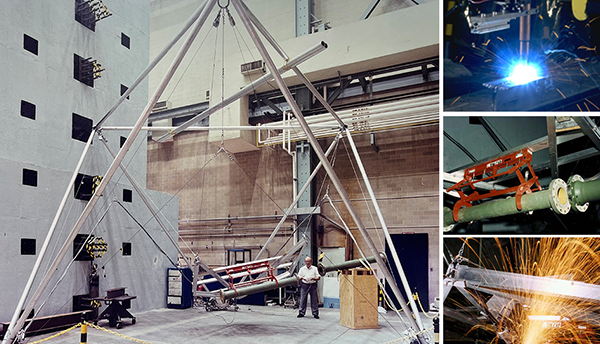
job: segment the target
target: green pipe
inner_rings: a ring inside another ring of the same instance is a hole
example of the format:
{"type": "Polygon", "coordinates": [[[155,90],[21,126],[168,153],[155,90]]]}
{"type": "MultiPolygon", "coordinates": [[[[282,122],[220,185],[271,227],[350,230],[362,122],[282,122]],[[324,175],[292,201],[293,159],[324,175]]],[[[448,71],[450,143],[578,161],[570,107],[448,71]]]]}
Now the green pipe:
{"type": "Polygon", "coordinates": [[[263,283],[239,288],[232,290],[221,290],[220,293],[221,300],[224,301],[234,298],[248,295],[260,292],[272,290],[283,287],[294,285],[299,286],[300,280],[295,274],[291,277],[286,278],[276,281],[271,281],[263,283]]]}
{"type": "MultiPolygon", "coordinates": [[[[325,266],[321,263],[318,264],[318,270],[320,275],[323,276],[328,272],[332,271],[343,270],[363,266],[364,259],[357,259],[348,261],[338,264],[327,266],[325,266]]],[[[366,257],[366,261],[370,263],[375,263],[376,261],[375,256],[366,257]]],[[[379,255],[384,261],[388,261],[384,253],[380,251],[379,255]]]]}
{"type": "Polygon", "coordinates": [[[569,180],[569,193],[571,200],[571,202],[575,209],[582,212],[587,210],[588,205],[585,203],[592,201],[600,200],[600,180],[589,181],[585,181],[578,175],[573,175],[569,180]]]}
{"type": "Polygon", "coordinates": [[[487,202],[470,207],[463,207],[458,212],[458,222],[453,217],[452,210],[445,207],[443,213],[444,228],[457,223],[467,223],[471,221],[486,219],[538,210],[551,208],[556,212],[560,214],[565,214],[569,212],[571,207],[569,200],[567,189],[567,185],[561,178],[552,180],[548,189],[531,193],[532,194],[524,194],[521,198],[521,210],[517,209],[515,197],[511,197],[487,202]]]}

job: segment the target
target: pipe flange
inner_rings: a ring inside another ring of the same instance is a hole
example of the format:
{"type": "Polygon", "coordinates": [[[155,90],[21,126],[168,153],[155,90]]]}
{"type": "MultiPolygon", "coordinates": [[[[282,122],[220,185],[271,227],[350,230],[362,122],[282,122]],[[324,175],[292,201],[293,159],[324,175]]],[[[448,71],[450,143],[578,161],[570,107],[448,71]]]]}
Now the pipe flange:
{"type": "Polygon", "coordinates": [[[567,184],[563,179],[558,178],[551,181],[549,188],[551,191],[551,206],[553,210],[557,213],[565,215],[569,212],[571,208],[571,204],[569,201],[568,192],[568,188],[567,184]]]}
{"type": "Polygon", "coordinates": [[[577,198],[575,194],[575,190],[573,186],[574,182],[585,182],[584,178],[577,174],[570,176],[567,183],[568,183],[569,197],[571,205],[573,209],[579,212],[584,212],[588,209],[589,205],[589,202],[584,203],[586,204],[581,204],[581,205],[577,203],[577,198]]]}

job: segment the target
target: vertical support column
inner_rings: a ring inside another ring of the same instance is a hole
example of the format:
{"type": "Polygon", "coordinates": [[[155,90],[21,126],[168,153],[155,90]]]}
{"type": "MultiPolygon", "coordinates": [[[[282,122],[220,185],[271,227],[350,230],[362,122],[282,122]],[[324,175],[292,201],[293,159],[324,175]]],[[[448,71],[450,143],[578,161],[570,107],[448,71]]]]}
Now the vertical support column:
{"type": "Polygon", "coordinates": [[[556,134],[555,117],[549,115],[546,119],[547,123],[548,141],[548,145],[550,156],[550,164],[552,180],[553,179],[559,178],[559,174],[557,156],[557,141],[556,134]]]}
{"type": "Polygon", "coordinates": [[[311,25],[310,24],[311,20],[311,16],[313,12],[312,7],[312,0],[295,0],[296,9],[295,14],[296,12],[296,37],[310,34],[311,25]]]}
{"type": "MultiPolygon", "coordinates": [[[[313,156],[311,147],[309,143],[305,141],[296,143],[297,177],[296,185],[301,186],[308,182],[312,172],[312,168],[313,156]]],[[[300,254],[301,258],[308,256],[312,257],[316,262],[316,241],[313,228],[312,215],[297,215],[297,240],[300,241],[305,235],[308,243],[303,249],[300,254]]],[[[313,207],[315,200],[315,184],[313,179],[310,186],[300,197],[297,203],[297,208],[304,208],[313,207]]]]}

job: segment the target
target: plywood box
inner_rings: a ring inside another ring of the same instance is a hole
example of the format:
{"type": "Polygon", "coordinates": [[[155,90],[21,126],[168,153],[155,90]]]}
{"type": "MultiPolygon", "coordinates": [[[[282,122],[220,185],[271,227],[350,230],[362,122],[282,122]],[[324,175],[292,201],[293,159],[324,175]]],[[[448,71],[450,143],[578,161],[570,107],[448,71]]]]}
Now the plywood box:
{"type": "Polygon", "coordinates": [[[353,329],[370,329],[379,328],[378,323],[378,313],[377,309],[378,303],[378,287],[376,278],[372,271],[362,268],[343,270],[340,276],[340,324],[353,329]]]}

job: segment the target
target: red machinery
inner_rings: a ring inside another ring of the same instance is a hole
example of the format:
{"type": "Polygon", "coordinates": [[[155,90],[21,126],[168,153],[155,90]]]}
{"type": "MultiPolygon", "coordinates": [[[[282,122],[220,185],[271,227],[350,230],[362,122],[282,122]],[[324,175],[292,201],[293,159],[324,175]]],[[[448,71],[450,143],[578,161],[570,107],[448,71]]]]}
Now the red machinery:
{"type": "Polygon", "coordinates": [[[473,206],[472,202],[494,197],[505,194],[512,193],[516,193],[515,197],[517,210],[521,210],[521,196],[525,193],[541,190],[541,187],[530,163],[532,159],[532,151],[528,149],[524,149],[477,165],[464,171],[464,178],[459,182],[447,189],[448,192],[456,190],[461,198],[455,204],[453,208],[453,219],[458,222],[458,211],[464,206],[469,207],[473,206]],[[519,185],[500,190],[492,190],[488,192],[480,194],[476,187],[477,183],[490,181],[502,176],[511,174],[516,173],[520,183],[519,185]],[[531,175],[530,179],[526,180],[520,169],[525,166],[527,166],[531,175]],[[467,191],[474,191],[467,195],[467,191]]]}
{"type": "Polygon", "coordinates": [[[261,283],[267,281],[275,281],[277,284],[277,280],[273,273],[276,269],[270,265],[268,261],[263,261],[261,262],[257,262],[245,264],[238,265],[228,268],[225,270],[229,278],[229,287],[234,290],[238,287],[241,287],[261,283]],[[234,279],[233,274],[242,272],[247,272],[250,279],[247,281],[234,284],[234,279]],[[264,277],[253,279],[251,277],[252,274],[257,274],[257,269],[261,269],[259,273],[266,273],[266,276],[264,277]],[[262,269],[266,268],[266,270],[262,269]]]}

